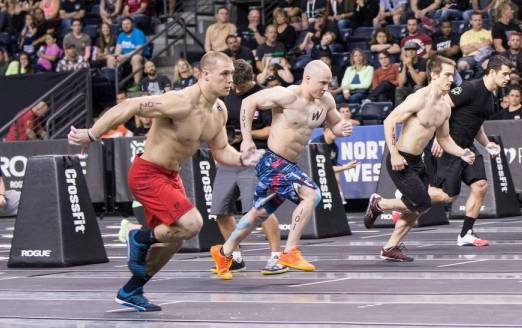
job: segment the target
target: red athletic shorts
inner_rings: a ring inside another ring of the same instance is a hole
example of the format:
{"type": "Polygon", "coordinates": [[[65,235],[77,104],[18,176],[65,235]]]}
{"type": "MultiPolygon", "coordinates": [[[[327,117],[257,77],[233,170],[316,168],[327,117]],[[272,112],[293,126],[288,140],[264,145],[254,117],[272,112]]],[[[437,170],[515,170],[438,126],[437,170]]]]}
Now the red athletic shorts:
{"type": "Polygon", "coordinates": [[[139,155],[135,157],[128,174],[128,184],[131,191],[137,200],[143,205],[145,214],[149,227],[154,227],[162,223],[170,225],[194,207],[186,195],[182,181],[177,171],[167,169],[143,159],[139,155]]]}

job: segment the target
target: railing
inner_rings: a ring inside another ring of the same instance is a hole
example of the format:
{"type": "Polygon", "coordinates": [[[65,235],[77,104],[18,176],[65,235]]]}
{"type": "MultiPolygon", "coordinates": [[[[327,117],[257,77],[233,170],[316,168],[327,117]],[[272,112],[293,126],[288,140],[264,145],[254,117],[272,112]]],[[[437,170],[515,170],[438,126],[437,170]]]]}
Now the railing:
{"type": "Polygon", "coordinates": [[[0,128],[0,135],[4,135],[12,124],[28,111],[42,101],[48,105],[49,111],[46,121],[46,126],[49,139],[56,139],[61,137],[65,137],[70,126],[74,124],[80,127],[89,126],[92,122],[92,105],[91,76],[89,70],[79,70],[71,73],[63,80],[27,107],[27,109],[18,113],[13,119],[0,128]]]}

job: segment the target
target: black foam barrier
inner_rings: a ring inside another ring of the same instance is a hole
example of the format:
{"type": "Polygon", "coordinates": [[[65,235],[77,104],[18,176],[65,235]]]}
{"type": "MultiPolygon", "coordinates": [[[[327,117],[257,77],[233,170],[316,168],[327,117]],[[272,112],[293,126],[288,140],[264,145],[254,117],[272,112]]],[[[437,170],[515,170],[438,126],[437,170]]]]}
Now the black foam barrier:
{"type": "MultiPolygon", "coordinates": [[[[208,251],[212,245],[224,243],[224,241],[217,224],[215,215],[210,215],[210,210],[212,202],[212,190],[215,173],[215,163],[209,150],[203,149],[199,149],[192,158],[186,161],[181,168],[180,173],[185,189],[187,196],[199,211],[202,215],[204,224],[199,234],[193,238],[185,242],[181,251],[208,251]]],[[[132,202],[133,199],[127,183],[127,174],[134,157],[139,153],[143,151],[144,143],[144,138],[122,138],[114,140],[114,161],[116,184],[116,201],[121,202],[132,202]]],[[[136,214],[141,215],[142,207],[133,209],[136,214]]]]}
{"type": "MultiPolygon", "coordinates": [[[[389,152],[388,148],[386,146],[385,148],[381,162],[381,168],[376,193],[380,195],[384,198],[400,198],[400,193],[392,181],[386,166],[385,162],[389,152]]],[[[417,220],[417,227],[440,225],[449,224],[443,205],[440,203],[432,203],[431,209],[417,220]]],[[[391,213],[385,212],[378,217],[375,222],[374,227],[381,228],[392,228],[396,225],[393,222],[391,213]]],[[[425,163],[427,174],[433,177],[432,172],[433,168],[430,161],[426,157],[426,152],[423,160],[425,163]]]]}
{"type": "Polygon", "coordinates": [[[30,157],[27,164],[21,196],[10,253],[8,267],[59,267],[108,262],[99,228],[78,157],[74,156],[47,155],[30,157]]]}
{"type": "Polygon", "coordinates": [[[522,193],[522,120],[499,120],[495,121],[488,121],[484,122],[484,128],[487,134],[501,136],[506,157],[507,163],[509,164],[509,168],[515,189],[515,192],[522,193]]]}
{"type": "MultiPolygon", "coordinates": [[[[316,144],[312,143],[307,146],[301,155],[298,164],[304,173],[308,174],[320,188],[322,197],[321,201],[315,208],[311,218],[303,233],[302,238],[307,238],[311,239],[347,235],[352,235],[343,205],[331,162],[329,159],[329,152],[326,144],[316,144]]],[[[281,235],[284,239],[287,237],[291,228],[292,220],[292,212],[297,206],[287,199],[275,213],[279,220],[281,235]]]]}
{"type": "MultiPolygon", "coordinates": [[[[55,155],[80,154],[80,147],[69,145],[66,140],[49,140],[47,141],[32,141],[10,142],[0,143],[0,164],[6,189],[12,189],[21,191],[26,170],[26,165],[29,157],[39,155],[55,155]]],[[[79,156],[80,163],[87,181],[87,185],[91,200],[96,203],[100,203],[104,202],[106,197],[105,188],[103,156],[104,158],[102,142],[97,142],[90,145],[86,153],[79,156]]]]}
{"type": "MultiPolygon", "coordinates": [[[[499,218],[520,215],[520,207],[516,193],[508,164],[504,150],[502,139],[498,136],[488,136],[489,140],[494,142],[501,146],[501,151],[499,156],[493,157],[488,154],[484,147],[475,141],[475,146],[483,157],[486,174],[486,178],[488,182],[488,190],[483,204],[480,209],[479,218],[499,218]]],[[[470,193],[470,188],[462,183],[461,187],[461,191],[458,197],[452,205],[451,215],[450,219],[462,219],[465,215],[465,204],[470,193]]]]}

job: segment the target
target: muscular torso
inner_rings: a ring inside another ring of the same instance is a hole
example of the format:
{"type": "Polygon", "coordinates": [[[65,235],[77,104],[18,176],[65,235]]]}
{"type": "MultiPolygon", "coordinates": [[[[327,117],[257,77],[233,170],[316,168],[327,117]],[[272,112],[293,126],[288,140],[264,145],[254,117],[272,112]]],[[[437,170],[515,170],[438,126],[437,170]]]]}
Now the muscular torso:
{"type": "MultiPolygon", "coordinates": [[[[186,100],[182,103],[179,103],[180,110],[186,110],[184,117],[174,120],[170,118],[154,118],[151,129],[148,134],[145,146],[145,150],[142,158],[146,160],[171,170],[179,170],[183,162],[193,155],[202,144],[212,139],[223,129],[226,119],[226,109],[219,99],[213,106],[209,105],[204,101],[200,101],[200,98],[193,95],[184,95],[179,99],[186,100]]],[[[172,98],[185,91],[172,91],[172,98]]],[[[179,102],[174,101],[174,107],[179,102]]]]}
{"type": "Polygon", "coordinates": [[[447,96],[436,98],[429,93],[428,87],[418,91],[414,96],[421,97],[424,104],[421,110],[407,119],[402,125],[401,132],[397,144],[398,150],[414,155],[420,155],[426,146],[433,137],[437,128],[439,127],[449,118],[451,111],[447,96]]]}
{"type": "Polygon", "coordinates": [[[272,124],[268,141],[268,146],[270,150],[290,161],[297,162],[299,155],[305,146],[309,141],[313,129],[321,126],[326,117],[328,106],[325,99],[322,98],[306,104],[302,97],[298,95],[298,86],[291,86],[286,89],[296,95],[295,100],[284,108],[278,107],[272,109],[272,124]]]}

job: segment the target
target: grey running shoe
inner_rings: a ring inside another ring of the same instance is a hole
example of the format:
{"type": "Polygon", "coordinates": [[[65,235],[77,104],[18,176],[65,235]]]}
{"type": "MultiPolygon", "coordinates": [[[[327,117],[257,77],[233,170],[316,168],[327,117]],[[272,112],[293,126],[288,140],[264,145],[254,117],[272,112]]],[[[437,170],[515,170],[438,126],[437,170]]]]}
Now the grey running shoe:
{"type": "Polygon", "coordinates": [[[261,274],[266,275],[272,275],[285,273],[289,271],[288,267],[282,265],[277,263],[278,259],[277,256],[276,258],[270,259],[267,263],[265,267],[261,270],[261,274]]]}

